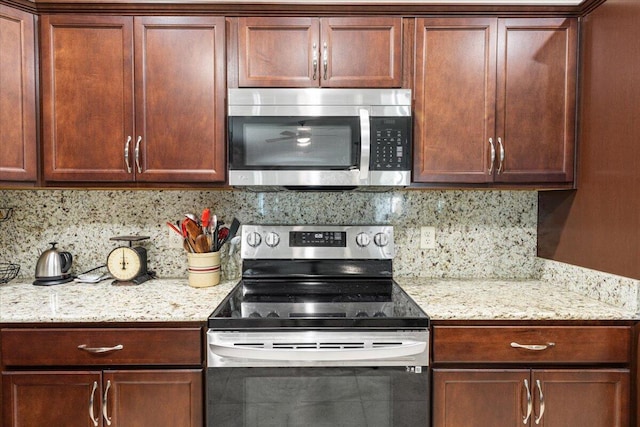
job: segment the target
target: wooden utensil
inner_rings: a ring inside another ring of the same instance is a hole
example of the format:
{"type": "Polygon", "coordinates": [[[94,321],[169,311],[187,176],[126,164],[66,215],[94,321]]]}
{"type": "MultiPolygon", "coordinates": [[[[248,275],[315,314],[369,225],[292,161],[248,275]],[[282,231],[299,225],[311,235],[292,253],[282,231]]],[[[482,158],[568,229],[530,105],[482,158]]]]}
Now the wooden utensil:
{"type": "Polygon", "coordinates": [[[206,235],[202,234],[199,234],[195,240],[195,249],[197,253],[204,253],[209,252],[209,245],[208,240],[206,235]]]}

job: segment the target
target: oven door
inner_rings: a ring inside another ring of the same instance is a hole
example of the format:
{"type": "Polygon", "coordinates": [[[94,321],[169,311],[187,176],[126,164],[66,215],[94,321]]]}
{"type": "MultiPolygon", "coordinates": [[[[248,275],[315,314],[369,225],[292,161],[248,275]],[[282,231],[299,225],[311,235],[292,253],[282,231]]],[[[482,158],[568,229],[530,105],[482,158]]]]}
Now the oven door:
{"type": "Polygon", "coordinates": [[[221,331],[210,329],[207,334],[207,413],[208,427],[255,427],[259,426],[280,427],[401,427],[429,426],[429,330],[341,330],[221,331]]]}
{"type": "Polygon", "coordinates": [[[402,427],[429,426],[429,375],[427,367],[329,367],[315,368],[303,367],[281,368],[207,368],[207,427],[286,427],[402,427]]]}

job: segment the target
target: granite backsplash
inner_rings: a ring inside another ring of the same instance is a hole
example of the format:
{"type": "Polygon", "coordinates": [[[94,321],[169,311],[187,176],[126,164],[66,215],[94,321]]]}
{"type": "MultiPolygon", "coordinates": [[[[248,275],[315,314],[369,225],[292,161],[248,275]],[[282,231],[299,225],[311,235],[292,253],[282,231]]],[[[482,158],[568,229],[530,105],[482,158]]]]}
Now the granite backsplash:
{"type": "MultiPolygon", "coordinates": [[[[149,267],[161,277],[186,277],[186,256],[179,237],[166,226],[167,221],[175,222],[188,212],[198,213],[207,206],[229,224],[234,216],[243,223],[300,224],[389,224],[395,227],[396,254],[394,265],[394,275],[439,278],[537,278],[536,249],[537,196],[536,191],[425,191],[403,190],[379,193],[369,192],[257,192],[233,190],[68,190],[0,190],[0,206],[14,207],[12,219],[0,223],[0,262],[12,262],[21,265],[20,278],[33,277],[38,254],[49,247],[48,242],[58,242],[59,249],[71,252],[74,257],[73,272],[77,274],[103,264],[108,254],[117,244],[110,237],[125,235],[145,235],[151,238],[145,242],[149,255],[149,267]],[[420,249],[420,226],[434,226],[436,230],[436,249],[420,249]]],[[[222,252],[224,279],[234,278],[239,275],[239,260],[237,254],[229,258],[229,244],[222,252]]]]}
{"type": "MultiPolygon", "coordinates": [[[[113,236],[144,235],[151,238],[143,243],[149,252],[149,266],[161,278],[186,277],[186,256],[179,236],[165,226],[167,221],[175,222],[188,212],[198,213],[205,207],[209,207],[229,224],[234,216],[244,223],[294,224],[389,224],[394,226],[396,247],[394,273],[396,277],[471,279],[539,279],[619,307],[640,313],[640,280],[630,279],[536,257],[537,195],[536,191],[432,191],[400,190],[382,193],[368,192],[325,193],[321,192],[257,192],[234,190],[67,190],[0,190],[0,207],[13,207],[13,216],[0,224],[0,262],[11,262],[21,265],[20,278],[33,278],[38,255],[56,240],[60,249],[71,252],[74,257],[72,273],[77,274],[104,264],[107,254],[119,243],[109,240],[113,236]],[[436,249],[420,249],[420,226],[433,226],[436,230],[436,249]]],[[[237,279],[241,271],[238,251],[226,244],[222,251],[223,280],[237,279]]]]}

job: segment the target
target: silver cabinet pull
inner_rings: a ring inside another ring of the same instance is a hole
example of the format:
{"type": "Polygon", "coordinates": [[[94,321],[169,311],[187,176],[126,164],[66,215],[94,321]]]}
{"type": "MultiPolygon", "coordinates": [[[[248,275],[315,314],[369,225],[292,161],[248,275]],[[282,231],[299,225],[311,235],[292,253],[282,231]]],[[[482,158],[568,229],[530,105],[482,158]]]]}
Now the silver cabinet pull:
{"type": "Polygon", "coordinates": [[[324,80],[327,80],[328,57],[328,49],[326,41],[323,45],[323,71],[324,77],[323,75],[324,80]]]}
{"type": "Polygon", "coordinates": [[[141,136],[138,136],[136,143],[134,152],[135,156],[135,165],[136,163],[138,173],[141,173],[142,171],[140,165],[139,151],[140,145],[142,138],[141,136]]]}
{"type": "Polygon", "coordinates": [[[500,137],[497,138],[498,142],[500,151],[499,160],[500,160],[499,165],[497,172],[499,174],[501,174],[504,170],[503,168],[505,156],[505,151],[504,146],[500,137]]]}
{"type": "Polygon", "coordinates": [[[313,51],[312,55],[313,75],[313,80],[316,80],[317,76],[318,62],[318,54],[317,47],[316,43],[313,43],[312,48],[313,51]]]}
{"type": "Polygon", "coordinates": [[[121,350],[125,347],[121,344],[111,347],[89,347],[85,344],[83,344],[76,347],[79,349],[90,353],[99,354],[116,351],[121,350]]]}
{"type": "Polygon", "coordinates": [[[89,403],[89,412],[90,418],[93,423],[94,426],[97,427],[98,425],[99,419],[94,416],[94,401],[95,395],[98,385],[96,381],[94,381],[92,390],[89,403]]]}
{"type": "Polygon", "coordinates": [[[523,424],[528,424],[530,418],[532,413],[532,409],[533,407],[531,391],[529,386],[529,382],[526,378],[524,381],[524,386],[526,391],[527,401],[527,412],[525,416],[523,418],[523,424]]]}
{"type": "Polygon", "coordinates": [[[550,342],[546,344],[520,344],[516,342],[511,342],[510,345],[513,348],[517,348],[529,350],[534,351],[542,351],[554,346],[555,346],[555,343],[551,342],[550,342]]]}
{"type": "Polygon", "coordinates": [[[132,138],[133,137],[129,136],[128,137],[125,144],[124,151],[124,157],[127,170],[128,174],[132,172],[129,160],[129,148],[132,138]]]}
{"type": "Polygon", "coordinates": [[[104,394],[102,404],[102,412],[103,418],[105,421],[107,425],[111,425],[111,420],[108,415],[108,393],[111,386],[111,383],[108,379],[104,394]]]}
{"type": "Polygon", "coordinates": [[[361,143],[360,176],[360,180],[368,180],[369,176],[369,169],[371,145],[371,139],[370,118],[369,111],[365,109],[360,109],[359,113],[361,132],[361,143]]]}
{"type": "Polygon", "coordinates": [[[489,174],[493,174],[494,165],[495,161],[496,155],[495,145],[493,141],[493,138],[489,138],[490,148],[491,157],[489,170],[488,171],[489,174]]]}
{"type": "Polygon", "coordinates": [[[540,422],[544,414],[545,410],[545,402],[540,380],[536,380],[536,385],[538,389],[539,393],[539,414],[534,420],[536,425],[540,424],[540,422]]]}

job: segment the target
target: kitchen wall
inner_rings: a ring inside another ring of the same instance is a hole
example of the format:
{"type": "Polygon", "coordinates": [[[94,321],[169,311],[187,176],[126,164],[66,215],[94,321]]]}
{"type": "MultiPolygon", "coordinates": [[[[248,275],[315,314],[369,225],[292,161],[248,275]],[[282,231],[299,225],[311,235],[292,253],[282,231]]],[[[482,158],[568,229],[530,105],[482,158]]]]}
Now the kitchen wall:
{"type": "MultiPolygon", "coordinates": [[[[60,249],[70,251],[74,257],[73,271],[77,274],[104,263],[109,251],[117,245],[109,237],[131,234],[151,236],[145,244],[149,252],[149,266],[161,277],[186,277],[186,257],[179,237],[165,225],[166,220],[174,222],[187,212],[199,212],[208,205],[229,224],[235,215],[242,223],[368,224],[390,224],[395,226],[396,252],[394,267],[396,276],[411,276],[447,278],[529,278],[537,276],[536,250],[537,193],[533,191],[424,191],[404,190],[380,193],[353,192],[341,193],[303,193],[285,192],[261,193],[233,190],[215,191],[89,190],[0,190],[0,206],[14,206],[13,218],[0,224],[0,262],[13,262],[21,265],[20,277],[33,277],[38,254],[49,247],[48,242],[58,241],[60,249]],[[430,250],[420,249],[420,226],[435,226],[437,247],[430,250]]],[[[236,254],[230,261],[228,244],[223,253],[223,271],[226,278],[238,276],[239,259],[236,254]]]]}

